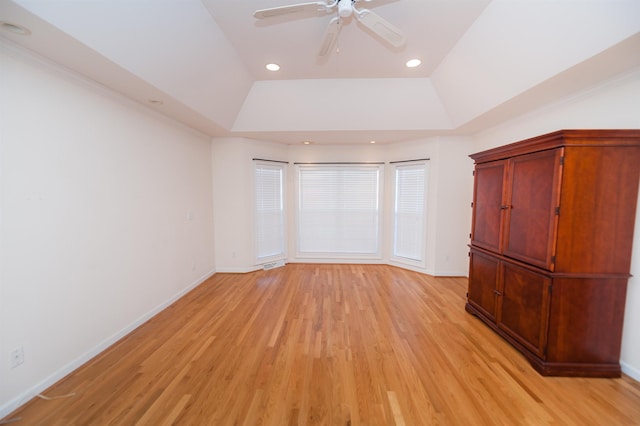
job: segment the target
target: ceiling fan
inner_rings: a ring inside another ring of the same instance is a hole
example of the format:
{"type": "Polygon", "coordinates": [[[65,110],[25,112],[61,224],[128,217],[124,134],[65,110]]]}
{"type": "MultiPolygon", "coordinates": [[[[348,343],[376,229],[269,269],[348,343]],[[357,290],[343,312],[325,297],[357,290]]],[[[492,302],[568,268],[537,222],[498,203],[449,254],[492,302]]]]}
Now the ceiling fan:
{"type": "Polygon", "coordinates": [[[258,19],[266,19],[279,16],[315,12],[323,12],[327,14],[337,11],[338,15],[332,18],[326,30],[318,53],[318,57],[324,57],[330,52],[338,37],[342,24],[353,16],[363,25],[383,40],[395,47],[400,47],[405,43],[406,39],[403,33],[389,22],[370,10],[356,8],[356,3],[363,1],[368,3],[372,0],[327,0],[323,2],[311,2],[271,8],[254,11],[254,17],[258,19]]]}

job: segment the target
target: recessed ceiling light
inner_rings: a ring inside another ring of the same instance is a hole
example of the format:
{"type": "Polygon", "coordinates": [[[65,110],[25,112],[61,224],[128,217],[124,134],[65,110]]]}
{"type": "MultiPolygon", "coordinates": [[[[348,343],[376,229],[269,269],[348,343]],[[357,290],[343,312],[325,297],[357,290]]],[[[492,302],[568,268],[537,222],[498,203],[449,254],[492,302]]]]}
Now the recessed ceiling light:
{"type": "Polygon", "coordinates": [[[371,140],[370,143],[370,144],[374,144],[377,142],[375,140],[371,140]]]}
{"type": "Polygon", "coordinates": [[[406,66],[410,68],[418,67],[421,63],[421,60],[416,58],[417,59],[412,59],[406,62],[406,66]]]}
{"type": "Polygon", "coordinates": [[[310,141],[304,141],[303,144],[308,145],[312,144],[311,143],[310,141]]]}
{"type": "Polygon", "coordinates": [[[277,64],[273,63],[270,63],[266,65],[266,69],[270,71],[278,71],[280,68],[281,67],[277,64]]]}
{"type": "Polygon", "coordinates": [[[8,22],[0,21],[0,26],[3,30],[19,35],[30,35],[31,31],[26,28],[22,26],[18,25],[8,22]]]}

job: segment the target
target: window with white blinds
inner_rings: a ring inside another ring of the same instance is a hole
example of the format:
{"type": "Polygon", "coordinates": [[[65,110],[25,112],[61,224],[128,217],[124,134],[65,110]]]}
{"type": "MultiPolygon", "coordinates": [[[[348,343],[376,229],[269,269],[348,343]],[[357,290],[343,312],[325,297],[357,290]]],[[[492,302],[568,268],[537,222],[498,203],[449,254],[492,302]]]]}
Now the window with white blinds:
{"type": "Polygon", "coordinates": [[[378,257],[380,244],[380,210],[381,200],[380,185],[382,166],[378,165],[298,165],[298,254],[302,256],[339,257],[378,257]]]}
{"type": "Polygon", "coordinates": [[[255,250],[257,263],[281,258],[285,256],[285,226],[284,203],[284,186],[285,164],[269,163],[256,161],[254,165],[255,199],[255,250]]]}
{"type": "Polygon", "coordinates": [[[396,165],[395,170],[394,232],[393,255],[401,261],[424,262],[425,258],[426,201],[427,163],[396,165]]]}

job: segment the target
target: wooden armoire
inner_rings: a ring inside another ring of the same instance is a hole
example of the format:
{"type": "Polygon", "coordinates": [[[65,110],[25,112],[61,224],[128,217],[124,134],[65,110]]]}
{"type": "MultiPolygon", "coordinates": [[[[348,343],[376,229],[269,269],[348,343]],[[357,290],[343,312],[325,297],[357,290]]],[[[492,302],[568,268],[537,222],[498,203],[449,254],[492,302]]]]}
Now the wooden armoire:
{"type": "Polygon", "coordinates": [[[470,155],[475,162],[473,212],[470,252],[469,288],[466,310],[478,317],[525,355],[535,369],[543,375],[615,377],[620,375],[619,361],[626,292],[630,269],[633,233],[640,175],[640,130],[563,130],[470,155]]]}

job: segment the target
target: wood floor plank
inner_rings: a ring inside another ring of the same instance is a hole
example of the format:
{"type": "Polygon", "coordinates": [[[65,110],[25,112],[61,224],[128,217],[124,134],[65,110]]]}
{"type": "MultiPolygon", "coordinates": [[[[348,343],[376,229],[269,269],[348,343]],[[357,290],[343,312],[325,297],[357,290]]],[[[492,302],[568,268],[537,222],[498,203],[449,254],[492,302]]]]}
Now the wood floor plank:
{"type": "Polygon", "coordinates": [[[626,377],[616,379],[556,378],[539,376],[517,351],[465,310],[466,278],[438,278],[384,265],[314,265],[290,264],[282,268],[246,274],[218,274],[45,392],[51,396],[75,393],[74,397],[47,401],[36,398],[6,418],[23,418],[15,425],[238,425],[491,425],[640,425],[640,384],[626,377]]]}

